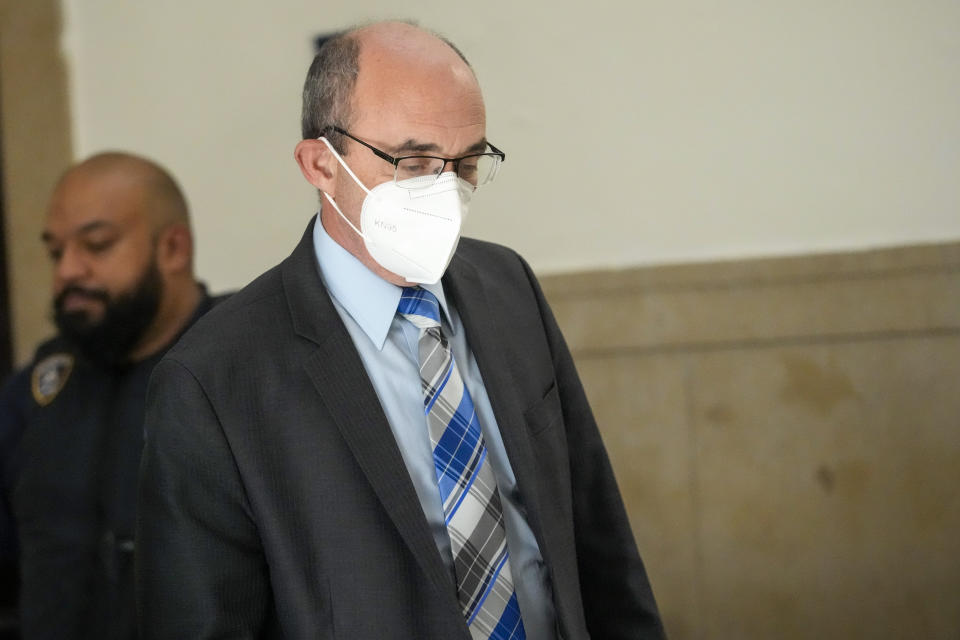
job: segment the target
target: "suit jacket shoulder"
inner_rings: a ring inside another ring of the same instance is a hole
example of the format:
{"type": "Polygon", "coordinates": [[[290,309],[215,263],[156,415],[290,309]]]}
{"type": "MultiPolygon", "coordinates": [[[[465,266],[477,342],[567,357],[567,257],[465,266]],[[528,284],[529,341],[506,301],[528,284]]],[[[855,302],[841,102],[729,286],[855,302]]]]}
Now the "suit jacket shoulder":
{"type": "MultiPolygon", "coordinates": [[[[141,620],[160,629],[145,637],[196,637],[201,628],[224,637],[281,629],[287,637],[333,637],[332,628],[352,637],[468,637],[464,621],[386,418],[356,350],[320,278],[313,253],[312,223],[291,256],[211,311],[193,327],[157,367],[148,404],[147,444],[141,478],[140,589],[148,608],[141,620]],[[372,601],[365,593],[391,593],[391,598],[372,601]]],[[[527,516],[549,571],[562,637],[651,638],[662,635],[655,606],[605,452],[569,353],[530,267],[512,249],[464,237],[444,277],[444,289],[458,311],[489,396],[527,516]]]]}

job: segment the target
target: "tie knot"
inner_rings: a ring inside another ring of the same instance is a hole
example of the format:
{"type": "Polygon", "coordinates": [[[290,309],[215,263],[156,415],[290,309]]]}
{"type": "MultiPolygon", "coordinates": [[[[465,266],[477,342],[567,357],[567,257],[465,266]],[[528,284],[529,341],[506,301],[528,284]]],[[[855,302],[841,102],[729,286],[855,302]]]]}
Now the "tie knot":
{"type": "Polygon", "coordinates": [[[408,287],[403,289],[400,301],[398,305],[398,312],[421,330],[440,326],[440,306],[438,300],[434,294],[420,287],[408,287]]]}

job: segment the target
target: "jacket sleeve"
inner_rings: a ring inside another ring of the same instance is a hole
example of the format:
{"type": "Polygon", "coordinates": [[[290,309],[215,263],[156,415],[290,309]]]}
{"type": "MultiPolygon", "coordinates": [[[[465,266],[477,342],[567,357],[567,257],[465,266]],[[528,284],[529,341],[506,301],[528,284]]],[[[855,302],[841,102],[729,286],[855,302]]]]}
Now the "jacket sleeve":
{"type": "Polygon", "coordinates": [[[265,559],[241,479],[227,439],[213,407],[199,382],[184,365],[167,357],[155,367],[148,391],[145,425],[145,447],[141,463],[137,531],[136,579],[140,638],[147,639],[259,638],[274,615],[265,559]]]}
{"type": "Polygon", "coordinates": [[[591,637],[609,639],[665,638],[665,634],[650,584],[636,546],[630,525],[604,445],[569,350],[541,289],[529,266],[522,262],[534,289],[552,356],[568,443],[577,563],[586,623],[591,637]]]}

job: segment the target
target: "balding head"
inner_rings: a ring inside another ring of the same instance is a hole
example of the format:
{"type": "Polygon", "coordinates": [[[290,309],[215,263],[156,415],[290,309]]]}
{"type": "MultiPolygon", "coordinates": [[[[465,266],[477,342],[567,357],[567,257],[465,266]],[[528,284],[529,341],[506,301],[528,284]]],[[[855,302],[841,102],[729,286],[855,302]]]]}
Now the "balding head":
{"type": "Polygon", "coordinates": [[[82,185],[96,184],[115,192],[124,192],[142,202],[142,214],[146,216],[154,233],[173,223],[189,224],[188,206],[179,185],[165,169],[147,158],[119,151],[108,151],[94,155],[68,169],[57,184],[54,197],[69,195],[71,190],[82,185]]]}
{"type": "Polygon", "coordinates": [[[379,52],[385,54],[391,59],[409,58],[416,64],[430,66],[435,68],[446,66],[469,70],[470,66],[464,55],[452,42],[436,33],[422,28],[410,22],[394,21],[374,23],[360,27],[348,33],[357,39],[368,53],[379,52]]]}
{"type": "Polygon", "coordinates": [[[355,122],[364,118],[380,118],[384,110],[404,109],[411,106],[419,110],[425,101],[440,101],[439,111],[457,110],[466,102],[475,103],[482,111],[483,105],[480,87],[472,70],[458,53],[445,41],[433,34],[406,23],[387,22],[375,24],[357,31],[355,36],[360,43],[360,70],[351,100],[351,113],[355,122]]]}
{"type": "Polygon", "coordinates": [[[439,35],[421,28],[409,22],[380,22],[349,29],[327,40],[315,56],[304,85],[301,124],[302,139],[315,139],[325,134],[337,150],[343,152],[343,136],[329,129],[334,126],[350,130],[353,121],[354,91],[361,67],[361,51],[368,64],[363,68],[371,70],[370,61],[378,57],[382,59],[396,56],[397,61],[406,59],[415,63],[423,62],[432,67],[444,60],[458,69],[474,75],[467,59],[453,43],[439,35]],[[456,60],[447,59],[452,52],[456,60]],[[433,59],[433,54],[438,52],[440,57],[433,59]]]}
{"type": "Polygon", "coordinates": [[[179,187],[167,171],[148,159],[119,151],[97,154],[69,168],[58,182],[52,195],[43,239],[54,265],[54,315],[61,333],[90,348],[91,356],[106,354],[108,360],[136,358],[151,351],[175,330],[196,304],[198,287],[192,271],[193,247],[186,202],[179,187]]]}

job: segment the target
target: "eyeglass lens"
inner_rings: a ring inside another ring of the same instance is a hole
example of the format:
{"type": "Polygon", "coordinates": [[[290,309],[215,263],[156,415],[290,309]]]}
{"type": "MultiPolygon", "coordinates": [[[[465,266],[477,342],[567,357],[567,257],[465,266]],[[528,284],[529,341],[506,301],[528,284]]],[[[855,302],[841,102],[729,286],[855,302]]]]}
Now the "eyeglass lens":
{"type": "MultiPolygon", "coordinates": [[[[408,188],[418,188],[432,185],[443,171],[445,163],[442,159],[426,157],[408,157],[400,160],[396,166],[396,181],[398,185],[408,188]]],[[[457,162],[457,173],[459,177],[476,187],[489,182],[495,174],[499,161],[499,157],[493,154],[480,154],[463,158],[457,162]]]]}

